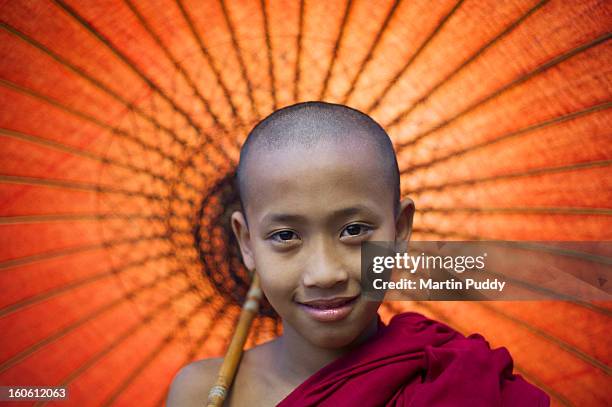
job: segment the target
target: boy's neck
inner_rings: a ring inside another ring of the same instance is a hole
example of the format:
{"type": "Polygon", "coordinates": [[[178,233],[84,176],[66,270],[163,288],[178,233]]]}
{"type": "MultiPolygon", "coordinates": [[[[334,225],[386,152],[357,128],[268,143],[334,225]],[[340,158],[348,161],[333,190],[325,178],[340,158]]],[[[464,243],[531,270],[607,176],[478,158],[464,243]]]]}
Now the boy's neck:
{"type": "Polygon", "coordinates": [[[367,327],[356,340],[344,347],[338,348],[325,348],[319,347],[310,343],[289,325],[285,324],[283,331],[283,335],[277,341],[274,356],[276,360],[274,368],[277,370],[279,376],[284,378],[289,381],[299,384],[328,364],[349,352],[357,347],[376,333],[378,328],[378,318],[376,315],[367,327]]]}

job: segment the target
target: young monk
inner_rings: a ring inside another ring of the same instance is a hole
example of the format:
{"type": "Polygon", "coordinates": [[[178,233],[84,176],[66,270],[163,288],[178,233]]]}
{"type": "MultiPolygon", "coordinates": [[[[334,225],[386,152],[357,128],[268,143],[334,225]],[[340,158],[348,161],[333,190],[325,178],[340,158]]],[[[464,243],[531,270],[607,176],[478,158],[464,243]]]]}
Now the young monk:
{"type": "MultiPolygon", "coordinates": [[[[243,211],[233,213],[231,221],[246,267],[259,275],[263,292],[283,321],[283,336],[245,351],[225,404],[231,406],[498,406],[548,406],[549,400],[545,393],[512,373],[512,360],[504,347],[493,351],[480,335],[467,338],[447,326],[414,313],[397,314],[386,327],[377,315],[380,303],[364,299],[360,284],[360,246],[363,241],[397,241],[410,239],[415,206],[409,198],[400,201],[399,172],[393,146],[386,132],[367,115],[345,106],[320,102],[306,102],[280,109],[259,123],[249,135],[242,149],[237,175],[243,211]]],[[[214,384],[222,359],[216,358],[193,362],[180,370],[172,383],[167,402],[168,407],[205,406],[209,390],[214,384]]]]}

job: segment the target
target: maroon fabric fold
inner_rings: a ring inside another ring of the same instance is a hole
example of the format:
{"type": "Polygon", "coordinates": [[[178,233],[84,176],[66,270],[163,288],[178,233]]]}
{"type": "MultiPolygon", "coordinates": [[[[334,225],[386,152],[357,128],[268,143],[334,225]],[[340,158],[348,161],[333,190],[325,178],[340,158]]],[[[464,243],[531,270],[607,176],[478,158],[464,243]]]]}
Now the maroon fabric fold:
{"type": "Polygon", "coordinates": [[[491,349],[482,336],[475,334],[465,337],[448,326],[413,312],[393,316],[388,326],[379,321],[379,328],[376,334],[356,350],[332,362],[310,377],[277,405],[282,407],[323,406],[409,406],[413,407],[456,406],[550,406],[550,399],[543,391],[525,381],[521,376],[512,374],[513,362],[509,353],[505,348],[491,349]]]}

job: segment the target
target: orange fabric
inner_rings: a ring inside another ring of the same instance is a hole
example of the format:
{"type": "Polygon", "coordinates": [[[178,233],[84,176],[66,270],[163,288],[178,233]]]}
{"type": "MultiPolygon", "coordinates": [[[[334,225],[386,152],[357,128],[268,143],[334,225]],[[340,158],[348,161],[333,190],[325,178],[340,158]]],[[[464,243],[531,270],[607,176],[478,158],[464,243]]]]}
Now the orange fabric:
{"type": "MultiPolygon", "coordinates": [[[[612,87],[611,2],[602,0],[416,1],[228,0],[203,2],[194,0],[1,1],[0,6],[0,328],[0,384],[69,385],[71,404],[159,405],[175,371],[192,359],[222,354],[238,314],[237,300],[245,293],[246,274],[228,237],[227,214],[236,201],[227,181],[238,159],[239,147],[251,125],[275,109],[299,101],[318,99],[347,104],[369,113],[387,129],[396,145],[402,177],[402,191],[417,202],[414,239],[611,240],[612,140],[609,130],[612,87]]],[[[549,392],[554,405],[604,405],[609,397],[611,304],[521,303],[389,303],[380,310],[384,318],[409,309],[443,321],[464,333],[481,332],[494,347],[507,346],[521,375],[549,392]]],[[[248,345],[262,342],[282,332],[278,321],[270,315],[256,320],[248,345]]]]}

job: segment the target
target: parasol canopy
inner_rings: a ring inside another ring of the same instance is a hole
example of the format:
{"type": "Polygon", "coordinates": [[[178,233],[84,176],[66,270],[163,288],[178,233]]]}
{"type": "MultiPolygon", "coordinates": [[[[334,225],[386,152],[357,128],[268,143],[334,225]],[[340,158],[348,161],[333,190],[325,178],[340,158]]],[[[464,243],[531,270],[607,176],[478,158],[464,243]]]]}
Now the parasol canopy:
{"type": "MultiPolygon", "coordinates": [[[[232,182],[241,144],[254,124],[276,109],[301,101],[318,100],[347,104],[371,115],[390,133],[399,159],[402,193],[416,202],[413,240],[612,240],[612,42],[612,1],[467,0],[463,1],[184,0],[8,1],[0,1],[0,313],[0,385],[67,386],[71,394],[66,405],[163,405],[170,380],[178,369],[192,360],[224,354],[250,280],[240,261],[227,219],[239,202],[232,182]]],[[[515,371],[550,394],[554,405],[610,405],[612,304],[603,302],[410,302],[383,303],[380,313],[386,322],[394,314],[411,309],[447,323],[464,333],[481,332],[494,347],[506,346],[514,357],[515,371]]],[[[249,337],[247,346],[267,341],[283,331],[275,312],[265,303],[249,337]]]]}

